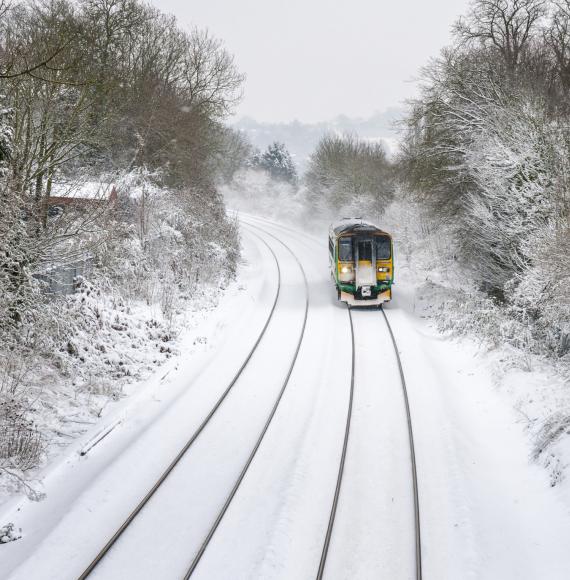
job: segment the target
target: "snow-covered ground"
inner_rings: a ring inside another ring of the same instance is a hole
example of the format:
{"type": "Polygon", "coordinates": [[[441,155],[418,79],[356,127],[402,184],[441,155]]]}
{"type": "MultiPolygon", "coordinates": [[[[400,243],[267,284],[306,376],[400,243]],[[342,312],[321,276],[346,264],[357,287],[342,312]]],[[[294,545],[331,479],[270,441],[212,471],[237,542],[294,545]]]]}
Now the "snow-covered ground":
{"type": "Polygon", "coordinates": [[[570,505],[560,492],[550,487],[548,473],[538,465],[531,462],[531,445],[508,396],[497,389],[493,376],[493,361],[486,358],[475,343],[446,340],[413,312],[414,294],[412,289],[398,288],[398,296],[390,310],[400,348],[412,403],[418,462],[426,577],[505,579],[567,578],[570,567],[566,538],[570,528],[570,505]]]}
{"type": "MultiPolygon", "coordinates": [[[[290,246],[308,276],[309,314],[299,355],[273,421],[242,483],[195,572],[197,578],[315,578],[333,497],[344,432],[350,384],[350,329],[346,309],[337,303],[329,277],[326,240],[254,216],[242,216],[244,257],[236,285],[203,323],[188,333],[178,358],[173,358],[131,396],[118,403],[105,422],[73,444],[44,474],[45,499],[39,503],[16,497],[0,511],[0,526],[10,521],[22,530],[22,539],[1,546],[0,577],[18,579],[76,579],[199,426],[246,357],[266,321],[277,292],[278,271],[269,245],[278,260],[282,283],[274,315],[252,359],[220,409],[161,488],[91,576],[106,579],[182,578],[216,517],[254,445],[285,378],[303,323],[305,289],[300,266],[277,238],[290,246]],[[117,426],[82,458],[79,453],[105,426],[117,426]]],[[[424,315],[412,276],[398,276],[394,301],[385,308],[397,339],[408,384],[418,463],[424,577],[440,579],[561,580],[569,576],[570,495],[565,481],[552,488],[548,472],[531,460],[532,444],[507,389],[496,389],[494,360],[470,342],[450,340],[437,333],[424,315]]],[[[395,357],[379,312],[354,312],[356,343],[354,408],[345,473],[325,574],[326,578],[414,578],[413,519],[408,443],[395,357]]]]}

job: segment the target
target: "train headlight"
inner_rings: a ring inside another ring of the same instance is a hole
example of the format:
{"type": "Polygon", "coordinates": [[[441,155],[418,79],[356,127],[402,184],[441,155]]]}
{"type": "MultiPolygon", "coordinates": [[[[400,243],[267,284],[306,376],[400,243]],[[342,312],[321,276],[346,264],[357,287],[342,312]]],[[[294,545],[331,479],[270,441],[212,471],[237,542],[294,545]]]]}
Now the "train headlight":
{"type": "Polygon", "coordinates": [[[341,273],[346,274],[351,272],[352,270],[353,269],[349,266],[342,266],[341,269],[341,273]]]}
{"type": "Polygon", "coordinates": [[[385,267],[378,267],[378,272],[387,273],[389,272],[389,268],[385,267]]]}

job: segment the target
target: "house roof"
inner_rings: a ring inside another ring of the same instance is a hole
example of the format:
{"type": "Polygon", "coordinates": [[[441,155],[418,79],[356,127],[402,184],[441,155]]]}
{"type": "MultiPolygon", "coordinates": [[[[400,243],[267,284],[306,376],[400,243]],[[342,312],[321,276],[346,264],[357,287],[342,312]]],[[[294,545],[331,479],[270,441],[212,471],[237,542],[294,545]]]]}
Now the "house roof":
{"type": "Polygon", "coordinates": [[[84,182],[61,182],[53,184],[50,197],[55,198],[66,198],[78,200],[84,200],[105,201],[109,199],[116,188],[114,183],[103,182],[99,181],[88,181],[84,182]]]}

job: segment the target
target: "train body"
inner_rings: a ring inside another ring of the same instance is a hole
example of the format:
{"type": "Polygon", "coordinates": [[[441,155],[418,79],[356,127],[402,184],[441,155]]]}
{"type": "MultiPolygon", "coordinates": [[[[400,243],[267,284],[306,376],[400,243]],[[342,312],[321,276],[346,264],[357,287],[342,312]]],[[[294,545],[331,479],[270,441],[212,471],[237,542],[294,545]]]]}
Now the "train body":
{"type": "Polygon", "coordinates": [[[331,274],[338,292],[338,299],[352,306],[374,306],[392,300],[392,286],[394,279],[393,246],[392,237],[373,224],[364,221],[358,218],[348,218],[331,225],[329,232],[329,259],[331,274]]]}

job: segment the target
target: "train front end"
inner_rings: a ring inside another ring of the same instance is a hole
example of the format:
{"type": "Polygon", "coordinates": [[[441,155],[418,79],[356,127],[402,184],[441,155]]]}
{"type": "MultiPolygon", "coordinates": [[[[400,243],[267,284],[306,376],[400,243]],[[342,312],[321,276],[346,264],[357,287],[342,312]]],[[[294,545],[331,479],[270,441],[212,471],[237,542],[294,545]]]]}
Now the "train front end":
{"type": "Polygon", "coordinates": [[[392,286],[394,278],[393,257],[393,246],[391,236],[376,226],[358,219],[342,220],[342,221],[331,226],[329,237],[329,245],[331,274],[335,282],[339,300],[345,302],[351,306],[378,306],[392,299],[392,286]]]}

